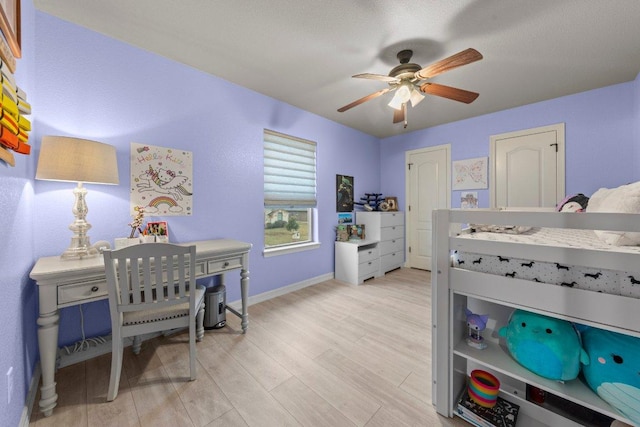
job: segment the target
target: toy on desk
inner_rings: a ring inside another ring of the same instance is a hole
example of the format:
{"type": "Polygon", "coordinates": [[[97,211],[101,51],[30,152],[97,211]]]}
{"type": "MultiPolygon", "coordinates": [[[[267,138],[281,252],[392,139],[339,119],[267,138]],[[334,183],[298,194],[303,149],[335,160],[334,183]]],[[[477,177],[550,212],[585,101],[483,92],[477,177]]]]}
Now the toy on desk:
{"type": "Polygon", "coordinates": [[[580,371],[580,363],[589,364],[589,357],[581,345],[579,334],[574,325],[567,321],[517,309],[512,313],[507,326],[503,327],[499,330],[499,335],[506,338],[507,348],[514,359],[520,364],[536,374],[549,379],[563,381],[575,379],[580,371]]]}
{"type": "Polygon", "coordinates": [[[604,400],[636,424],[640,426],[640,338],[591,327],[587,327],[582,333],[583,346],[589,357],[590,363],[583,366],[583,375],[590,388],[604,400]]]}
{"type": "Polygon", "coordinates": [[[478,349],[483,349],[487,347],[487,344],[485,343],[481,333],[486,327],[487,322],[490,316],[486,315],[480,315],[472,313],[469,309],[465,308],[466,319],[467,323],[468,331],[468,336],[466,341],[468,345],[478,349]]]}

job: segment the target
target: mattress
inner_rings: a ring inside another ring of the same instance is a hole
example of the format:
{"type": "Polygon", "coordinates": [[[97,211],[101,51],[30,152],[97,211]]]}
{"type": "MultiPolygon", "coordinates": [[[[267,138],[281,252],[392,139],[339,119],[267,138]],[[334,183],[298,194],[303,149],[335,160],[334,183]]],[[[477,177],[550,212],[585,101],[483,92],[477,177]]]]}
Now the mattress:
{"type": "MultiPolygon", "coordinates": [[[[455,267],[486,273],[563,286],[636,298],[640,298],[640,274],[596,268],[587,266],[569,265],[493,255],[456,251],[452,255],[452,262],[455,267]]],[[[600,240],[593,231],[577,229],[533,228],[525,232],[518,234],[486,232],[473,232],[460,235],[461,238],[536,245],[598,250],[602,251],[640,254],[640,246],[612,246],[600,240]]]]}

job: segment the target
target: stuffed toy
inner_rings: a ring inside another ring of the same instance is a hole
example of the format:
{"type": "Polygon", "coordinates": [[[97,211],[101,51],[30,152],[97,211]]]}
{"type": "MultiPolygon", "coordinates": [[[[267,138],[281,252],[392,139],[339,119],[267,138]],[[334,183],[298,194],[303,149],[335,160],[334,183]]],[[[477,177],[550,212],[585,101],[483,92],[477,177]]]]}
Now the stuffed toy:
{"type": "Polygon", "coordinates": [[[579,194],[568,196],[560,202],[557,206],[557,212],[585,212],[587,208],[589,202],[589,198],[580,192],[579,194]]]}
{"type": "Polygon", "coordinates": [[[480,315],[472,313],[469,309],[465,308],[466,319],[469,335],[468,333],[467,343],[474,348],[483,349],[487,347],[487,344],[485,343],[481,333],[486,327],[487,322],[490,316],[486,315],[480,315]]]}
{"type": "Polygon", "coordinates": [[[582,333],[582,339],[584,348],[589,357],[590,363],[583,366],[583,375],[590,388],[604,400],[637,425],[640,425],[640,338],[609,331],[588,327],[582,333]]]}
{"type": "Polygon", "coordinates": [[[581,345],[580,336],[571,322],[517,309],[511,314],[508,325],[499,329],[499,335],[506,338],[507,348],[514,359],[520,364],[536,374],[549,379],[563,381],[575,379],[580,371],[580,363],[588,364],[590,360],[581,345]]]}

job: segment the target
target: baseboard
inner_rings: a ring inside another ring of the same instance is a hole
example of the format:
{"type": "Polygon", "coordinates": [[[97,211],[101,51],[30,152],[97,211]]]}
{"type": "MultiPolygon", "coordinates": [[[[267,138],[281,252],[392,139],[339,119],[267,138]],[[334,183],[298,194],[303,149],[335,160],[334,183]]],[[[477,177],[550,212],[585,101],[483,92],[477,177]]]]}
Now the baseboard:
{"type": "MultiPolygon", "coordinates": [[[[325,281],[334,279],[334,273],[329,273],[312,278],[296,283],[249,297],[247,302],[248,306],[272,299],[276,297],[284,295],[288,293],[321,283],[325,281]]],[[[232,306],[235,310],[241,311],[241,300],[235,300],[226,304],[232,306]]]]}
{"type": "Polygon", "coordinates": [[[34,368],[27,396],[24,405],[19,425],[19,427],[29,427],[30,421],[37,393],[37,389],[40,381],[41,375],[41,367],[40,362],[37,362],[34,368]]]}

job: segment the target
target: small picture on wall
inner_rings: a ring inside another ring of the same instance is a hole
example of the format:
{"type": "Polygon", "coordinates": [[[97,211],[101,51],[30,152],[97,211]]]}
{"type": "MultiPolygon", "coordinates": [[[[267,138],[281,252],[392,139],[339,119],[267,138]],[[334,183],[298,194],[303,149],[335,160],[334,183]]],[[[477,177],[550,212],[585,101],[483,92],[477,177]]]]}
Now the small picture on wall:
{"type": "Polygon", "coordinates": [[[483,189],[488,188],[487,170],[488,162],[488,157],[481,157],[479,158],[475,158],[456,161],[453,162],[453,177],[452,190],[483,189]]]}
{"type": "Polygon", "coordinates": [[[478,197],[477,192],[462,192],[461,199],[461,209],[467,209],[478,208],[478,197]]]}
{"type": "Polygon", "coordinates": [[[341,224],[349,224],[353,223],[353,213],[349,212],[350,213],[338,213],[338,223],[341,224]]]}
{"type": "Polygon", "coordinates": [[[336,208],[337,212],[352,212],[354,208],[354,198],[353,194],[354,184],[354,178],[351,176],[340,175],[336,175],[336,191],[337,195],[336,202],[337,203],[336,208]]]}

